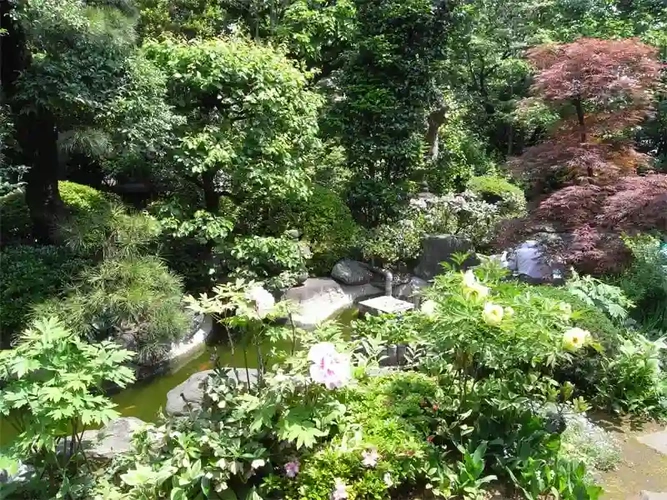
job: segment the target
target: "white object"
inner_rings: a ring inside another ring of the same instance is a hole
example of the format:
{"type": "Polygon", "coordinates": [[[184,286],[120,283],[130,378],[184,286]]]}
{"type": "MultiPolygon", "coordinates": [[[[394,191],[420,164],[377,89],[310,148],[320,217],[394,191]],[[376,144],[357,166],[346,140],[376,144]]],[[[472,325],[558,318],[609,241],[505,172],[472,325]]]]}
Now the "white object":
{"type": "Polygon", "coordinates": [[[535,279],[546,279],[552,277],[552,268],[548,265],[538,242],[534,240],[530,240],[523,243],[508,256],[508,268],[520,275],[526,275],[535,279]]]}
{"type": "Polygon", "coordinates": [[[251,301],[254,302],[257,313],[260,319],[265,318],[273,309],[275,305],[275,299],[272,294],[265,289],[261,285],[257,285],[246,292],[246,298],[251,301]]]}
{"type": "Polygon", "coordinates": [[[365,300],[359,303],[362,309],[375,314],[399,314],[414,309],[414,304],[409,302],[386,296],[382,296],[371,299],[365,300]]]}

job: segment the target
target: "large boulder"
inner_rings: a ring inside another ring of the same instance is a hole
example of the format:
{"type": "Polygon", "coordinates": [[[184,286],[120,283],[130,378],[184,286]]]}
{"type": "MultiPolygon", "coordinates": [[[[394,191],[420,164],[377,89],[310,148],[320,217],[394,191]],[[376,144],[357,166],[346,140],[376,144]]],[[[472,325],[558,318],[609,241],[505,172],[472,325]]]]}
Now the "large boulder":
{"type": "MultiPolygon", "coordinates": [[[[194,374],[186,380],[172,389],[167,394],[167,403],[165,409],[166,413],[173,416],[184,416],[194,411],[200,410],[209,377],[213,375],[214,370],[205,370],[194,374]]],[[[256,384],[258,373],[256,369],[251,369],[239,368],[235,370],[231,368],[227,370],[227,376],[236,378],[239,382],[243,383],[256,384]]]]}
{"type": "MultiPolygon", "coordinates": [[[[120,417],[110,422],[100,430],[88,430],[83,433],[81,443],[87,458],[99,461],[110,461],[118,454],[129,452],[132,448],[132,438],[135,431],[147,424],[145,422],[135,417],[120,417]]],[[[69,449],[64,449],[60,442],[59,452],[69,454],[69,449]]]]}
{"type": "Polygon", "coordinates": [[[272,311],[275,305],[276,301],[273,295],[260,285],[256,285],[246,292],[246,298],[254,303],[257,314],[260,318],[263,318],[272,311]]]}
{"type": "Polygon", "coordinates": [[[442,234],[444,235],[427,235],[422,242],[422,252],[418,263],[414,271],[416,276],[425,280],[432,280],[437,274],[442,274],[444,270],[441,263],[445,262],[452,263],[452,258],[455,253],[470,253],[469,257],[464,263],[463,267],[466,268],[479,264],[479,260],[473,250],[472,243],[468,240],[464,238],[452,235],[442,234]]]}
{"type": "Polygon", "coordinates": [[[374,278],[374,274],[364,263],[348,259],[342,259],[334,265],[331,275],[332,278],[339,283],[350,286],[356,286],[370,283],[374,278]]]}
{"type": "Polygon", "coordinates": [[[371,284],[367,284],[356,286],[349,286],[343,285],[329,278],[308,278],[302,286],[291,288],[285,294],[283,299],[293,302],[296,306],[297,310],[292,318],[296,326],[308,330],[312,330],[320,323],[353,306],[355,302],[384,294],[383,290],[371,284]]]}
{"type": "Polygon", "coordinates": [[[95,435],[89,440],[84,436],[82,443],[86,449],[86,453],[87,457],[98,460],[112,460],[117,454],[130,452],[132,445],[132,437],[135,431],[146,425],[145,422],[135,417],[122,417],[112,421],[99,431],[95,431],[95,435]]]}

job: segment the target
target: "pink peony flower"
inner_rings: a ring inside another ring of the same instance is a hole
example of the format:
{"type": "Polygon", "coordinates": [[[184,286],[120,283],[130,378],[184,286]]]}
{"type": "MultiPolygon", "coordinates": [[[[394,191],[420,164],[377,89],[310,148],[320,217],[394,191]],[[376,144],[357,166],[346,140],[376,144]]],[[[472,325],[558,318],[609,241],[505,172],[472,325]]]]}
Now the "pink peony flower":
{"type": "Polygon", "coordinates": [[[340,479],[335,479],[335,486],[333,491],[331,495],[331,500],[344,500],[348,498],[347,485],[340,479]]]}
{"type": "Polygon", "coordinates": [[[323,342],[312,346],[309,351],[308,356],[308,360],[312,363],[310,367],[310,376],[314,382],[324,384],[329,389],[344,387],[349,381],[351,377],[351,369],[349,357],[343,354],[337,352],[333,344],[327,342],[323,342]]]}
{"type": "Polygon", "coordinates": [[[285,469],[285,473],[288,478],[294,478],[299,473],[300,469],[300,464],[298,460],[287,462],[284,467],[285,469]]]}
{"type": "Polygon", "coordinates": [[[362,452],[362,458],[363,456],[362,464],[367,467],[375,467],[379,459],[379,455],[376,449],[373,448],[362,452]]]}

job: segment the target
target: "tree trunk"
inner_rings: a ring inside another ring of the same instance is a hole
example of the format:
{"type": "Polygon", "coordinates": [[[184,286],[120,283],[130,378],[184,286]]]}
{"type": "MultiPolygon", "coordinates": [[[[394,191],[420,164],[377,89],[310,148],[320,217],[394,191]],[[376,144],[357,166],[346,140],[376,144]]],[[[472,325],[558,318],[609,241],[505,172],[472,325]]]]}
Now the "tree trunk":
{"type": "Polygon", "coordinates": [[[581,101],[582,100],[578,98],[574,100],[574,105],[576,110],[579,127],[580,133],[580,143],[585,143],[587,139],[587,134],[584,116],[583,106],[581,101]]]}
{"type": "Polygon", "coordinates": [[[58,161],[57,132],[53,116],[47,110],[39,109],[31,114],[21,113],[22,104],[15,100],[19,75],[31,64],[31,58],[27,47],[25,35],[19,24],[10,17],[12,6],[7,0],[0,0],[0,25],[6,32],[0,39],[0,82],[13,114],[16,131],[16,138],[21,151],[21,159],[30,168],[26,177],[26,199],[33,227],[33,235],[39,243],[48,244],[54,241],[56,225],[60,217],[64,216],[65,212],[58,188],[58,161]]]}
{"type": "Polygon", "coordinates": [[[212,214],[219,214],[220,196],[216,191],[214,182],[215,171],[209,171],[202,172],[202,179],[204,194],[205,209],[212,214]]]}
{"type": "Polygon", "coordinates": [[[53,243],[56,238],[58,221],[65,216],[65,208],[60,196],[58,185],[58,165],[57,132],[53,118],[46,111],[42,111],[37,115],[31,115],[28,120],[21,120],[29,123],[17,125],[19,141],[25,153],[27,147],[31,148],[25,156],[28,161],[30,168],[26,176],[26,200],[30,213],[33,229],[33,236],[39,243],[46,244],[53,243]]]}
{"type": "Polygon", "coordinates": [[[446,117],[447,108],[444,104],[430,113],[428,117],[428,127],[425,140],[426,140],[428,146],[427,155],[427,161],[432,162],[432,163],[438,160],[439,154],[439,131],[444,122],[446,117]]]}
{"type": "MultiPolygon", "coordinates": [[[[587,140],[587,132],[585,122],[584,112],[582,103],[581,98],[576,98],[574,101],[574,105],[576,110],[580,133],[580,144],[585,144],[587,140]]],[[[592,178],[594,173],[590,164],[587,168],[587,177],[592,178]]]]}

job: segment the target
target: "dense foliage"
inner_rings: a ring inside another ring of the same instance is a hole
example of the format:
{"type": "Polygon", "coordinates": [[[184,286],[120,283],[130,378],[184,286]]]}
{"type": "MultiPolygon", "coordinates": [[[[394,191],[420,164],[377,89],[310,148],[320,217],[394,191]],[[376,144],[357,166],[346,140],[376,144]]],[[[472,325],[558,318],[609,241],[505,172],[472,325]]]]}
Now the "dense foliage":
{"type": "Polygon", "coordinates": [[[666,345],[621,332],[582,329],[587,306],[563,289],[556,294],[503,279],[504,271],[488,263],[474,272],[451,271],[438,277],[420,311],[380,321],[400,321],[401,339],[376,323],[361,327],[366,334],[346,341],[339,325],[327,324],[310,333],[265,322],[285,313],[285,302],[268,308],[260,305],[252,283],[217,287],[213,296],[188,300],[196,311],[210,313],[227,326],[244,329],[249,335],[238,347],[263,352],[259,374],[248,385],[244,368],[235,373],[219,366],[205,382],[203,405],[186,416],[149,426],[135,435],[132,453],[117,456],[92,485],[73,473],[64,471],[75,491],[86,491],[91,498],[189,498],[226,491],[263,498],[392,498],[401,494],[431,491],[435,497],[463,496],[476,499],[487,485],[501,484],[532,499],[556,490],[562,498],[598,498],[600,491],[593,483],[585,467],[612,467],[617,459],[613,446],[586,440],[581,429],[592,425],[577,414],[592,405],[662,415],[667,409],[667,385],[660,367],[660,352],[666,345]],[[387,341],[411,344],[406,370],[377,370],[387,341]],[[266,336],[277,344],[275,349],[259,348],[266,336]],[[297,334],[301,348],[295,350],[297,334]]]}
{"type": "MultiPolygon", "coordinates": [[[[355,48],[342,72],[341,90],[346,97],[338,104],[341,124],[342,142],[346,149],[354,175],[349,194],[351,208],[357,219],[370,225],[382,222],[396,213],[396,206],[404,203],[409,181],[415,181],[424,167],[426,139],[424,124],[432,110],[438,106],[438,88],[445,52],[450,15],[450,2],[440,2],[435,7],[427,0],[412,0],[408,3],[389,0],[363,0],[357,2],[358,37],[355,48]]],[[[436,139],[441,119],[434,131],[436,139]]]]}

